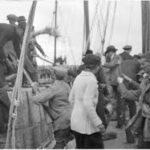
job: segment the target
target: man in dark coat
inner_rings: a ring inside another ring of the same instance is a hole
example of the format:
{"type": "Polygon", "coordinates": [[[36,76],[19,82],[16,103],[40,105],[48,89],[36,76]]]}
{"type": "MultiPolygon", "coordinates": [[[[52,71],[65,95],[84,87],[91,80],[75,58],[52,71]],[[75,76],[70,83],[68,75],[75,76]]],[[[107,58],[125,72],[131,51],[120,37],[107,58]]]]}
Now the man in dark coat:
{"type": "Polygon", "coordinates": [[[127,59],[132,59],[132,55],[131,57],[130,53],[132,49],[132,46],[131,45],[127,45],[123,47],[124,51],[124,53],[123,51],[120,55],[123,61],[127,59]]]}
{"type": "MultiPolygon", "coordinates": [[[[132,79],[132,80],[137,82],[137,75],[140,70],[140,64],[136,59],[132,58],[133,59],[127,59],[123,61],[120,68],[121,68],[121,73],[125,74],[126,75],[132,79]]],[[[129,109],[130,118],[131,118],[135,115],[136,111],[136,105],[135,101],[132,101],[124,98],[124,100],[129,109]]],[[[126,88],[129,90],[131,90],[134,88],[128,84],[126,84],[126,88]]]]}
{"type": "Polygon", "coordinates": [[[0,24],[0,59],[3,60],[4,60],[5,57],[3,48],[5,44],[9,41],[12,41],[13,43],[14,48],[16,53],[19,58],[20,54],[20,38],[15,26],[9,24],[1,23],[0,24]]]}

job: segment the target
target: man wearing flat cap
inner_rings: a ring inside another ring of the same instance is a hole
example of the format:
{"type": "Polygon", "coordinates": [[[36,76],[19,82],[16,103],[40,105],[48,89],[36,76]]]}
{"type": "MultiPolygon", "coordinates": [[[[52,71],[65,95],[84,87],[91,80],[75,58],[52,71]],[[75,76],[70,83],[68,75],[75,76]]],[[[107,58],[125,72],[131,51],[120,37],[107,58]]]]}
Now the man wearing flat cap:
{"type": "Polygon", "coordinates": [[[133,58],[130,54],[132,50],[132,46],[131,45],[127,45],[123,47],[124,51],[124,53],[123,51],[120,55],[122,59],[122,60],[133,59],[133,58]]]}
{"type": "Polygon", "coordinates": [[[18,17],[17,16],[13,14],[9,14],[8,16],[7,14],[7,19],[9,22],[9,24],[13,25],[17,25],[16,24],[18,17]]]}
{"type": "Polygon", "coordinates": [[[83,58],[83,61],[85,65],[85,70],[82,71],[76,78],[73,84],[72,89],[70,93],[69,100],[73,106],[73,108],[71,116],[71,128],[74,134],[77,148],[85,149],[104,148],[104,147],[102,139],[102,134],[105,130],[103,123],[103,122],[96,112],[96,106],[98,102],[98,87],[97,80],[95,76],[96,72],[98,71],[100,62],[100,58],[97,56],[91,54],[87,55],[83,58]]]}

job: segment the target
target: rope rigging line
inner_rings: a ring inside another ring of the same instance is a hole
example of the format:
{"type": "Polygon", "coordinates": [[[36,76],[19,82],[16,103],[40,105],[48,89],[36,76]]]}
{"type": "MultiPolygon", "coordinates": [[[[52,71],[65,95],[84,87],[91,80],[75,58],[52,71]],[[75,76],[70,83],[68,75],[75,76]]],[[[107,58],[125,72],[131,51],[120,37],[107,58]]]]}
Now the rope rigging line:
{"type": "Polygon", "coordinates": [[[132,17],[133,9],[133,3],[131,3],[130,7],[129,20],[129,24],[127,32],[126,40],[125,41],[126,43],[124,44],[128,43],[130,30],[131,30],[132,17]]]}
{"type": "Polygon", "coordinates": [[[9,114],[9,118],[7,134],[6,144],[5,147],[6,149],[11,148],[15,149],[16,145],[15,134],[15,128],[17,117],[17,109],[21,101],[22,83],[23,74],[23,70],[25,55],[25,51],[27,47],[28,40],[29,40],[32,27],[35,11],[36,6],[37,2],[38,1],[33,1],[32,6],[30,10],[30,11],[27,24],[26,23],[26,28],[24,36],[23,41],[21,52],[19,64],[17,72],[17,76],[14,88],[13,87],[12,99],[9,114]]]}
{"type": "Polygon", "coordinates": [[[101,52],[102,56],[104,52],[104,47],[106,34],[107,30],[108,23],[110,12],[110,6],[111,2],[109,1],[107,5],[106,13],[106,17],[104,18],[106,18],[105,23],[103,35],[103,38],[101,42],[102,46],[101,52]]]}
{"type": "MultiPolygon", "coordinates": [[[[64,25],[63,29],[65,36],[64,38],[67,39],[65,41],[68,46],[71,53],[73,60],[75,66],[76,64],[76,62],[75,57],[73,53],[71,41],[68,34],[67,30],[69,25],[68,26],[69,22],[70,21],[67,21],[67,25],[64,25]]],[[[61,9],[60,4],[58,7],[58,14],[61,16],[59,17],[64,19],[62,19],[64,22],[65,19],[63,18],[65,18],[62,10],[61,9]]]]}
{"type": "Polygon", "coordinates": [[[110,45],[112,38],[114,30],[115,19],[117,7],[117,1],[114,2],[114,7],[113,14],[111,27],[110,32],[110,36],[108,41],[108,45],[110,45]]]}

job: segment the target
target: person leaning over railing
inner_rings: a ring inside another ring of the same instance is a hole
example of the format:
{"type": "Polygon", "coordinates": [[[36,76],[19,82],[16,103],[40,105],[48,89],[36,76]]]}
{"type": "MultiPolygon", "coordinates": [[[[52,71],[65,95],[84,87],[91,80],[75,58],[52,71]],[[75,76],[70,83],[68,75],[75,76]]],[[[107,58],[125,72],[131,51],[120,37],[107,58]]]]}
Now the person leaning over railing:
{"type": "MultiPolygon", "coordinates": [[[[72,138],[70,130],[70,121],[71,111],[72,109],[68,99],[70,91],[70,87],[64,80],[64,78],[67,72],[65,69],[59,67],[55,67],[54,70],[54,74],[55,72],[56,79],[52,85],[48,88],[42,91],[36,93],[32,98],[35,104],[41,104],[52,119],[53,123],[54,133],[54,137],[56,141],[55,149],[64,149],[68,141],[72,138]],[[49,106],[48,107],[44,106],[44,105],[47,101],[49,104],[49,106]]],[[[36,87],[33,87],[33,89],[36,89],[36,87]]]]}

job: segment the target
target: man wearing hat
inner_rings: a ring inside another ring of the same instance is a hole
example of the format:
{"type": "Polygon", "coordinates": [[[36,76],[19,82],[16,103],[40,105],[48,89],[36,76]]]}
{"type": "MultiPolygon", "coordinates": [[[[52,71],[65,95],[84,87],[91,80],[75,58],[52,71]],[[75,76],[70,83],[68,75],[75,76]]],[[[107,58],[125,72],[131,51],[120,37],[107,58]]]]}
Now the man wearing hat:
{"type": "Polygon", "coordinates": [[[15,26],[18,18],[17,16],[13,14],[9,14],[8,16],[7,14],[7,20],[10,22],[8,23],[15,26]]]}
{"type": "Polygon", "coordinates": [[[82,71],[76,78],[73,84],[73,85],[72,89],[70,93],[69,100],[73,106],[73,108],[71,118],[71,128],[75,136],[76,146],[76,148],[86,149],[103,148],[104,148],[101,132],[102,133],[105,131],[103,123],[100,117],[97,115],[96,110],[96,106],[98,102],[98,88],[97,81],[95,75],[98,70],[100,62],[100,58],[99,57],[92,54],[88,54],[90,55],[86,55],[83,59],[83,61],[85,65],[85,70],[82,71]]]}
{"type": "Polygon", "coordinates": [[[112,45],[108,46],[105,53],[105,57],[108,57],[109,58],[103,66],[104,67],[107,69],[108,69],[106,73],[108,83],[109,87],[109,92],[111,96],[114,100],[117,100],[113,102],[116,106],[117,108],[116,107],[117,115],[117,127],[120,128],[121,128],[123,124],[121,123],[123,122],[122,119],[122,114],[121,109],[122,111],[123,103],[121,101],[120,94],[118,90],[118,87],[117,78],[120,74],[120,66],[121,60],[120,56],[116,54],[117,49],[112,45]]]}
{"type": "MultiPolygon", "coordinates": [[[[17,70],[16,62],[17,58],[14,48],[13,43],[12,41],[9,41],[4,45],[3,50],[4,48],[5,57],[7,58],[6,61],[6,62],[9,67],[7,68],[9,68],[8,72],[11,73],[17,70]]],[[[7,14],[7,19],[9,22],[9,24],[15,26],[13,27],[17,27],[16,23],[17,21],[18,16],[17,18],[17,16],[13,14],[9,14],[8,16],[7,14]]]]}
{"type": "Polygon", "coordinates": [[[104,64],[104,65],[102,66],[106,68],[110,70],[108,72],[110,77],[109,78],[109,83],[112,85],[116,85],[117,81],[116,83],[117,80],[116,79],[118,75],[119,71],[118,73],[118,67],[120,63],[120,58],[116,53],[117,49],[112,45],[108,46],[106,51],[105,53],[105,57],[108,57],[109,59],[109,61],[104,64]]]}
{"type": "Polygon", "coordinates": [[[44,105],[47,101],[49,104],[49,106],[44,106],[44,108],[48,114],[49,114],[52,119],[53,122],[54,136],[56,143],[54,147],[54,149],[64,149],[67,143],[72,137],[70,129],[70,119],[72,108],[68,100],[70,89],[69,85],[64,81],[64,79],[67,74],[67,69],[63,68],[58,66],[53,68],[54,69],[55,77],[56,77],[54,82],[51,87],[36,93],[32,98],[35,103],[38,104],[44,105]]]}
{"type": "Polygon", "coordinates": [[[127,45],[123,47],[124,51],[124,53],[123,51],[120,55],[123,61],[124,60],[130,59],[134,58],[130,55],[132,48],[132,46],[131,45],[127,45]]]}

